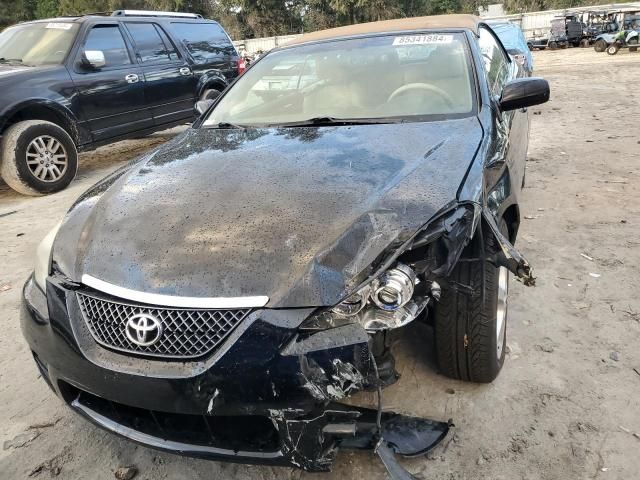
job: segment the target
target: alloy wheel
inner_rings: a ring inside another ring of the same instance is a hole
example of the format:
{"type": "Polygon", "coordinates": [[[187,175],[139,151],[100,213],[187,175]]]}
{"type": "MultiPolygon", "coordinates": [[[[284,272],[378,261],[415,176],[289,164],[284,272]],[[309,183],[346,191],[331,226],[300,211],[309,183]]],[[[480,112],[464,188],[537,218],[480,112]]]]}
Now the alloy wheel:
{"type": "Polygon", "coordinates": [[[26,150],[26,155],[27,165],[32,175],[40,181],[51,183],[59,180],[65,173],[68,167],[68,158],[67,153],[62,143],[52,136],[47,135],[43,135],[35,138],[30,142],[26,150]]]}

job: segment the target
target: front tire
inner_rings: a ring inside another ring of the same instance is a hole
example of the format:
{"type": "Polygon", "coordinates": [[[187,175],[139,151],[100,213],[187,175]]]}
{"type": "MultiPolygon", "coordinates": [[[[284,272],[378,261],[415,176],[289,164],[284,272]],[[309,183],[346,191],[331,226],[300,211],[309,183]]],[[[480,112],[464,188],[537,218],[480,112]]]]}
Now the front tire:
{"type": "Polygon", "coordinates": [[[614,44],[607,47],[606,51],[608,55],[615,55],[617,54],[619,50],[619,46],[616,44],[614,44]]]}
{"type": "Polygon", "coordinates": [[[603,52],[605,51],[607,47],[607,43],[602,39],[598,39],[594,44],[594,50],[597,52],[603,52]]]}
{"type": "Polygon", "coordinates": [[[78,157],[76,147],[72,139],[66,131],[54,123],[40,120],[29,120],[14,124],[4,132],[0,149],[2,164],[0,168],[0,173],[5,182],[13,189],[22,194],[35,196],[53,193],[62,190],[68,186],[76,175],[78,166],[78,157]]]}
{"type": "MultiPolygon", "coordinates": [[[[437,362],[441,372],[451,378],[480,383],[490,383],[497,377],[504,363],[506,346],[507,305],[509,273],[505,267],[497,267],[486,261],[484,271],[480,261],[459,261],[451,276],[452,283],[472,286],[473,294],[453,287],[442,287],[442,296],[435,309],[434,324],[437,362]]],[[[499,246],[491,233],[486,229],[484,236],[487,254],[497,253],[499,246]]],[[[509,231],[503,219],[500,224],[500,230],[506,237],[509,231]]]]}

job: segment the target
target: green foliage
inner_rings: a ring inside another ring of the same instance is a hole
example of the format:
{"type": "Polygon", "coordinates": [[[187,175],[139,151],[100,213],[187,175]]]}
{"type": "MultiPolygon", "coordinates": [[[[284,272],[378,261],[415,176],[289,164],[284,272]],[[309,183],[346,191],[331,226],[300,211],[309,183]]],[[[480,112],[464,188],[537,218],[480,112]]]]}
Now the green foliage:
{"type": "MultiPolygon", "coordinates": [[[[483,0],[0,0],[0,27],[26,20],[64,15],[76,15],[95,12],[105,12],[123,8],[194,12],[220,21],[233,38],[246,38],[297,33],[361,22],[407,17],[453,13],[476,13],[479,7],[495,1],[483,0]]],[[[505,8],[509,13],[516,13],[588,5],[610,3],[611,0],[503,0],[505,8]]]]}

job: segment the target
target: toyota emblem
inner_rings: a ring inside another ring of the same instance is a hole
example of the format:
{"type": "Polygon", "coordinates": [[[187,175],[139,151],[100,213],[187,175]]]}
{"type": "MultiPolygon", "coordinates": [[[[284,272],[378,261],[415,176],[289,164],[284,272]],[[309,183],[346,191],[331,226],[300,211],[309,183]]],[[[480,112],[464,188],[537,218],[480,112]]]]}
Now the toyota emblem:
{"type": "Polygon", "coordinates": [[[157,318],[151,315],[143,313],[139,313],[130,317],[127,321],[125,329],[127,338],[136,345],[144,347],[153,345],[159,340],[162,334],[162,324],[157,318]]]}

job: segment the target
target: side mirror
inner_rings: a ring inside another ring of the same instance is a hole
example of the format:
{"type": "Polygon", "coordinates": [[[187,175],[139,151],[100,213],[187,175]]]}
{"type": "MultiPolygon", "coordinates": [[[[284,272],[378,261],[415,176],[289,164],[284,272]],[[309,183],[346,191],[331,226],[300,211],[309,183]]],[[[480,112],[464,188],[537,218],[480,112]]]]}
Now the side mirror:
{"type": "Polygon", "coordinates": [[[196,103],[194,108],[195,108],[196,113],[200,116],[204,114],[211,106],[215,101],[211,99],[206,99],[208,100],[201,100],[197,102],[196,103]]]}
{"type": "Polygon", "coordinates": [[[96,69],[103,68],[106,64],[105,56],[103,52],[98,50],[84,50],[82,57],[82,61],[83,65],[96,69]]]}
{"type": "Polygon", "coordinates": [[[534,77],[522,78],[511,81],[504,86],[499,103],[501,111],[509,111],[541,104],[547,102],[550,96],[550,88],[548,82],[542,78],[534,77]]]}

